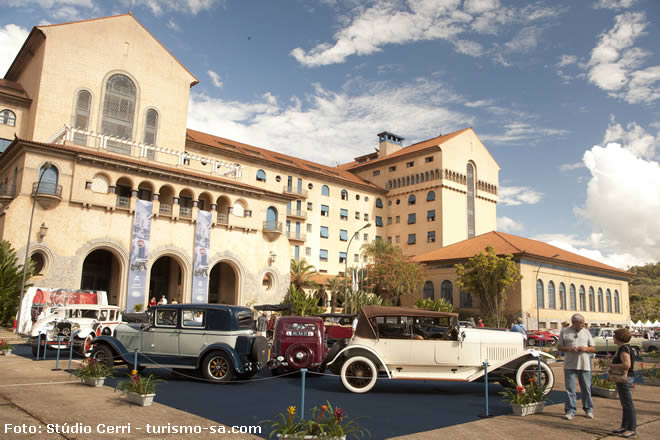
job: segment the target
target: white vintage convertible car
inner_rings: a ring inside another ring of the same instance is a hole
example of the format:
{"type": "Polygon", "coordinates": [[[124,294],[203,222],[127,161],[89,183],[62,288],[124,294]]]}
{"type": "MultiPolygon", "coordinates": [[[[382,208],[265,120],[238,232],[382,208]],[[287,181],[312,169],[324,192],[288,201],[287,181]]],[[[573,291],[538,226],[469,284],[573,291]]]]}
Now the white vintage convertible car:
{"type": "Polygon", "coordinates": [[[546,393],[550,392],[554,384],[553,372],[543,359],[555,359],[550,355],[534,350],[525,349],[521,333],[490,329],[459,327],[456,313],[435,312],[421,309],[395,307],[365,306],[358,315],[354,335],[343,347],[337,345],[329,355],[326,363],[331,371],[341,375],[342,382],[346,389],[355,393],[365,393],[373,388],[379,377],[393,379],[414,379],[470,382],[484,378],[484,362],[488,362],[489,380],[497,380],[504,384],[510,383],[506,378],[513,380],[518,385],[526,385],[531,378],[538,378],[540,365],[542,384],[546,393]]]}

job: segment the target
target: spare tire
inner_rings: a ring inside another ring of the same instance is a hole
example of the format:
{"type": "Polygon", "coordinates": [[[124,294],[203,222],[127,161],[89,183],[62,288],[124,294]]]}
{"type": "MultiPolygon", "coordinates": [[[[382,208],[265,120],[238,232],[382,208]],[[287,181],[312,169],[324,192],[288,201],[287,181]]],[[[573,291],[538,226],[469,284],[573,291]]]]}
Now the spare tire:
{"type": "Polygon", "coordinates": [[[298,369],[307,368],[311,365],[313,360],[313,356],[312,352],[309,347],[303,344],[298,343],[290,346],[286,351],[285,355],[285,359],[288,364],[290,368],[298,369]]]}
{"type": "Polygon", "coordinates": [[[251,355],[251,361],[258,363],[259,367],[264,367],[268,360],[268,342],[266,338],[262,336],[257,336],[253,342],[252,346],[251,355]]]}

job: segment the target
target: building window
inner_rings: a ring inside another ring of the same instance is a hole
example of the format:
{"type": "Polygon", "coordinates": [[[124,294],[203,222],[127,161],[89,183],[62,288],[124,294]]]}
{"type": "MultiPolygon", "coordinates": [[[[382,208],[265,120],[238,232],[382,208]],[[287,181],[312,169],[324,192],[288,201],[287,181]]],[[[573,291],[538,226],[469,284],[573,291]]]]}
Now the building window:
{"type": "Polygon", "coordinates": [[[378,216],[376,216],[375,219],[376,226],[382,227],[383,225],[382,217],[378,216]]]}
{"type": "Polygon", "coordinates": [[[408,199],[408,205],[415,205],[416,202],[416,198],[414,194],[411,194],[408,199]]]}
{"type": "Polygon", "coordinates": [[[475,204],[474,191],[475,193],[474,184],[474,168],[472,164],[468,162],[467,167],[467,218],[468,234],[468,238],[473,238],[475,235],[475,204]]]}
{"type": "Polygon", "coordinates": [[[376,241],[379,241],[383,238],[380,236],[376,235],[375,238],[376,241]]]}
{"type": "Polygon", "coordinates": [[[264,170],[260,169],[259,169],[256,174],[256,180],[266,182],[266,174],[264,170]]]}
{"type": "MultiPolygon", "coordinates": [[[[158,120],[159,116],[157,111],[153,109],[149,109],[146,113],[143,143],[147,144],[156,145],[157,141],[157,132],[158,120]]],[[[148,150],[148,151],[153,153],[153,150],[148,150]]]]}
{"type": "Polygon", "coordinates": [[[471,294],[462,290],[460,292],[460,307],[463,308],[471,308],[473,307],[473,303],[472,296],[471,294]]]}
{"type": "Polygon", "coordinates": [[[307,209],[308,211],[312,211],[313,209],[313,202],[307,202],[307,209]]]}
{"type": "Polygon", "coordinates": [[[615,290],[614,293],[614,301],[615,313],[620,313],[620,301],[619,294],[618,290],[615,290]]]}
{"type": "Polygon", "coordinates": [[[381,198],[377,198],[375,204],[377,208],[383,208],[383,203],[381,198]]]}
{"type": "Polygon", "coordinates": [[[430,156],[425,158],[425,163],[428,163],[433,162],[434,159],[433,156],[430,156]]]}
{"type": "Polygon", "coordinates": [[[548,284],[548,308],[551,309],[556,309],[556,308],[555,286],[553,281],[549,281],[548,284]]]}
{"type": "Polygon", "coordinates": [[[58,178],[59,173],[55,166],[50,166],[49,168],[45,168],[42,166],[39,171],[39,175],[41,175],[41,181],[37,190],[38,194],[57,194],[58,178]]]}
{"type": "Polygon", "coordinates": [[[340,209],[340,219],[343,220],[347,220],[348,218],[348,210],[346,209],[340,209]]]}
{"type": "Polygon", "coordinates": [[[392,217],[387,217],[387,224],[390,225],[392,224],[392,217]]]}
{"type": "Polygon", "coordinates": [[[356,211],[355,214],[355,219],[359,220],[360,218],[360,212],[356,211]]]}
{"type": "Polygon", "coordinates": [[[109,182],[108,178],[102,174],[97,174],[92,178],[91,185],[91,191],[99,193],[108,193],[109,182]]]}
{"type": "Polygon", "coordinates": [[[411,213],[409,214],[408,215],[408,224],[415,224],[416,222],[416,215],[415,213],[411,213]]]}
{"type": "Polygon", "coordinates": [[[363,236],[364,241],[367,242],[369,239],[368,233],[364,233],[363,236]]]}
{"type": "Polygon", "coordinates": [[[329,187],[327,185],[323,185],[322,187],[322,191],[321,192],[323,196],[329,196],[329,187]]]}
{"type": "Polygon", "coordinates": [[[321,216],[329,217],[329,207],[326,205],[321,205],[321,216]]]}
{"type": "Polygon", "coordinates": [[[341,200],[347,201],[348,199],[348,192],[344,189],[342,189],[341,194],[341,200]]]}
{"type": "Polygon", "coordinates": [[[427,221],[432,222],[430,221],[435,221],[435,210],[428,210],[427,213],[427,221]]]}
{"type": "Polygon", "coordinates": [[[414,161],[410,161],[406,163],[406,167],[409,168],[414,166],[414,161]]]}
{"type": "Polygon", "coordinates": [[[570,308],[570,310],[576,311],[577,309],[576,291],[575,287],[572,283],[569,288],[570,308]]]}
{"type": "Polygon", "coordinates": [[[433,283],[430,281],[426,281],[423,288],[423,297],[426,299],[434,299],[434,290],[433,283]]]}
{"type": "Polygon", "coordinates": [[[368,213],[364,213],[364,221],[368,221],[369,219],[369,215],[368,213]]]}
{"type": "Polygon", "coordinates": [[[429,201],[434,201],[435,199],[435,192],[433,191],[429,191],[427,194],[426,200],[429,201]]]}
{"type": "Polygon", "coordinates": [[[400,216],[395,216],[395,223],[398,224],[400,223],[400,216]]]}
{"type": "Polygon", "coordinates": [[[602,288],[598,288],[598,312],[603,312],[604,310],[604,301],[602,288]]]}
{"type": "Polygon", "coordinates": [[[346,262],[346,255],[348,255],[344,252],[339,252],[339,263],[345,264],[346,262]]]}
{"type": "MultiPolygon", "coordinates": [[[[75,110],[74,123],[75,128],[83,130],[87,130],[89,125],[89,121],[91,106],[91,93],[85,90],[83,90],[78,93],[75,110]]],[[[74,133],[73,139],[75,144],[82,145],[86,145],[87,141],[87,136],[81,133],[74,133]]]]}
{"type": "Polygon", "coordinates": [[[305,250],[305,255],[309,257],[311,256],[311,247],[306,247],[305,250]]]}
{"type": "Polygon", "coordinates": [[[308,234],[309,233],[313,232],[312,231],[312,224],[310,223],[309,222],[306,226],[308,234]]]}
{"type": "Polygon", "coordinates": [[[398,235],[396,236],[395,237],[395,243],[398,244],[400,243],[400,236],[398,235]]]}
{"type": "Polygon", "coordinates": [[[356,194],[355,198],[357,199],[355,200],[360,200],[360,195],[358,194],[356,194]]]}
{"type": "Polygon", "coordinates": [[[325,249],[320,249],[320,261],[324,261],[327,262],[328,260],[328,251],[325,249]]]}
{"type": "Polygon", "coordinates": [[[396,171],[396,166],[390,166],[388,170],[391,172],[396,171]]]}
{"type": "Polygon", "coordinates": [[[408,239],[407,244],[411,245],[416,243],[416,234],[412,233],[414,234],[408,234],[408,239]]]}
{"type": "Polygon", "coordinates": [[[354,262],[359,262],[359,254],[354,254],[354,262]]]}
{"type": "Polygon", "coordinates": [[[392,243],[392,237],[390,236],[391,237],[387,237],[388,243],[392,243]]]}
{"type": "Polygon", "coordinates": [[[607,289],[606,292],[606,303],[607,309],[606,309],[608,313],[612,313],[612,297],[610,289],[607,289]]]}
{"type": "MultiPolygon", "coordinates": [[[[121,74],[115,74],[110,77],[106,83],[101,131],[105,134],[130,140],[133,139],[133,131],[135,107],[137,96],[137,88],[131,79],[125,75],[121,74]]],[[[125,154],[131,154],[131,146],[122,142],[108,141],[107,146],[108,150],[125,154]]]]}
{"type": "Polygon", "coordinates": [[[340,230],[340,240],[343,241],[348,241],[347,232],[347,230],[342,230],[344,229],[340,230]]]}
{"type": "Polygon", "coordinates": [[[15,126],[16,122],[16,116],[14,112],[8,109],[5,109],[0,112],[0,124],[12,126],[15,126]]]}
{"type": "Polygon", "coordinates": [[[586,299],[585,290],[584,286],[580,286],[579,292],[580,310],[582,311],[586,311],[586,299]]]}
{"type": "Polygon", "coordinates": [[[537,308],[544,308],[544,288],[543,283],[541,280],[537,280],[536,284],[537,300],[537,308]]]}
{"type": "Polygon", "coordinates": [[[563,282],[561,282],[559,286],[560,307],[562,310],[566,310],[567,308],[566,295],[566,291],[565,286],[563,282]]]}
{"type": "Polygon", "coordinates": [[[374,170],[373,172],[373,176],[379,176],[380,174],[380,170],[374,170]]]}
{"type": "Polygon", "coordinates": [[[589,311],[595,311],[595,294],[594,289],[593,287],[589,287],[589,311]]]}
{"type": "Polygon", "coordinates": [[[435,231],[428,231],[427,234],[427,242],[432,243],[434,243],[436,240],[435,235],[435,231]]]}
{"type": "Polygon", "coordinates": [[[327,226],[321,226],[320,229],[320,237],[323,238],[327,238],[329,237],[329,233],[328,228],[327,226]]]}
{"type": "Polygon", "coordinates": [[[448,280],[444,280],[441,285],[441,298],[443,299],[450,304],[453,304],[453,288],[452,283],[448,280]]]}

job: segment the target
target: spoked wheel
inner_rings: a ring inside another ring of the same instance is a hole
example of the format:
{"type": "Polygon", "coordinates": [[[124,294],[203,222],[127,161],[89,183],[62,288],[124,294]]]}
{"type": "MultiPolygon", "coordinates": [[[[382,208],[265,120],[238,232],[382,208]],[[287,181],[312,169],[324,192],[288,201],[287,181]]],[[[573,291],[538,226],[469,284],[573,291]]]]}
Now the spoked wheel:
{"type": "Polygon", "coordinates": [[[92,341],[94,337],[94,335],[90,334],[84,340],[82,344],[82,355],[86,358],[90,357],[92,350],[93,346],[92,345],[92,341]]]}
{"type": "Polygon", "coordinates": [[[347,390],[356,393],[365,393],[373,388],[377,380],[378,369],[371,360],[362,356],[350,357],[344,363],[341,370],[341,380],[347,390]]]}
{"type": "Polygon", "coordinates": [[[227,382],[231,380],[234,374],[233,366],[227,355],[221,352],[216,352],[208,355],[205,359],[202,370],[205,378],[211,381],[220,383],[221,382],[227,382]]]}
{"type": "Polygon", "coordinates": [[[91,353],[91,357],[96,361],[102,363],[111,368],[113,367],[114,363],[113,353],[109,347],[105,345],[98,345],[93,349],[91,353]]]}
{"type": "Polygon", "coordinates": [[[536,340],[532,338],[528,338],[528,346],[535,346],[536,344],[536,340]]]}
{"type": "MultiPolygon", "coordinates": [[[[517,369],[515,381],[518,386],[527,386],[532,381],[538,383],[539,379],[539,364],[537,360],[530,360],[525,362],[517,369]]],[[[541,375],[541,383],[544,390],[544,394],[548,394],[552,389],[554,385],[554,374],[551,368],[546,363],[542,362],[540,371],[541,375]]]]}

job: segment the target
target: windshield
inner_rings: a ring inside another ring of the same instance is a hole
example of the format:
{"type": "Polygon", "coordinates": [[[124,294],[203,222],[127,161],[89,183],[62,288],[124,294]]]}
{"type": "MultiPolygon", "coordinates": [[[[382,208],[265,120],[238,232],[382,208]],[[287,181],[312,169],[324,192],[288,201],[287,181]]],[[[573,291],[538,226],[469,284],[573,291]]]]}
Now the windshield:
{"type": "Polygon", "coordinates": [[[592,336],[593,337],[598,336],[600,328],[590,328],[589,330],[592,336]]]}

